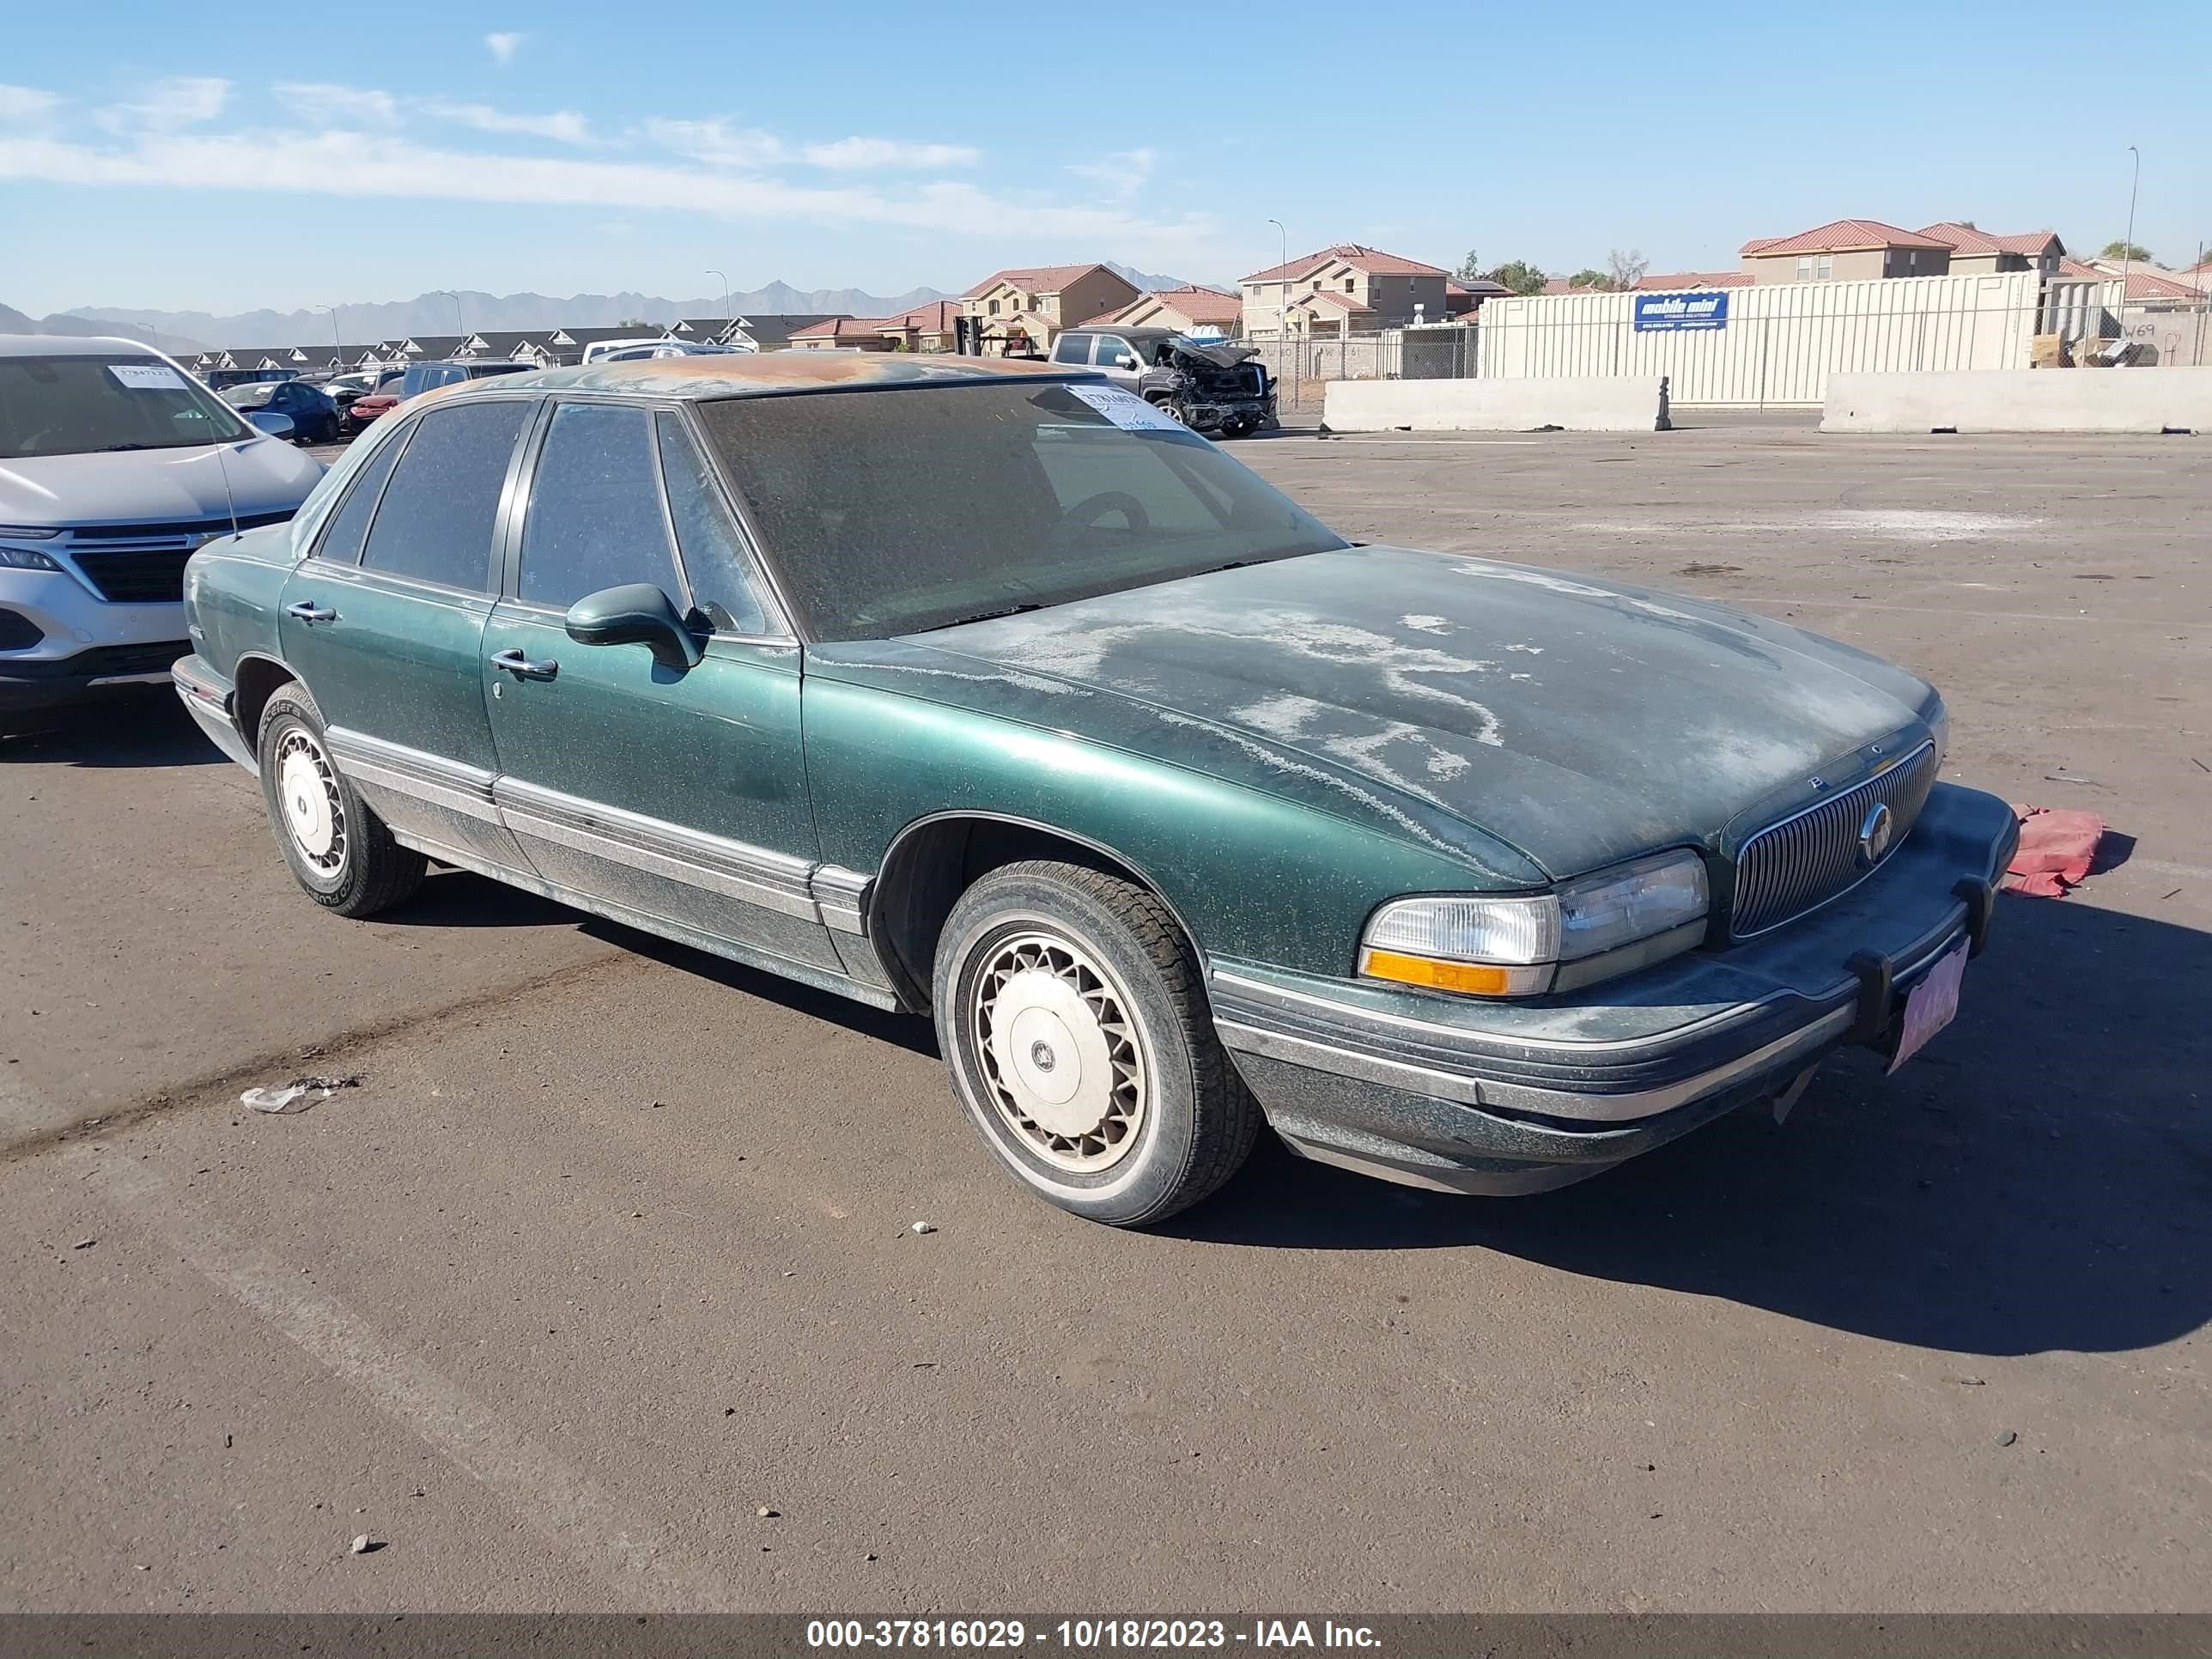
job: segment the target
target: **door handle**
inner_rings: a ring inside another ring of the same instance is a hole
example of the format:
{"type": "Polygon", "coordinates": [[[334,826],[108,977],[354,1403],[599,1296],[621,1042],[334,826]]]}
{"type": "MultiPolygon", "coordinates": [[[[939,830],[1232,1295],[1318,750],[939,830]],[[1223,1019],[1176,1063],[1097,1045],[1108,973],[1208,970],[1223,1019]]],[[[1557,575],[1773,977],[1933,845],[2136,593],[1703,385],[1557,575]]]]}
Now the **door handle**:
{"type": "Polygon", "coordinates": [[[333,608],[319,605],[313,601],[302,601],[289,605],[287,614],[293,618],[310,624],[337,620],[337,613],[333,608]]]}
{"type": "Polygon", "coordinates": [[[531,659],[520,649],[507,649],[494,654],[489,660],[495,667],[512,673],[520,679],[550,681],[557,676],[558,665],[556,659],[531,659]]]}

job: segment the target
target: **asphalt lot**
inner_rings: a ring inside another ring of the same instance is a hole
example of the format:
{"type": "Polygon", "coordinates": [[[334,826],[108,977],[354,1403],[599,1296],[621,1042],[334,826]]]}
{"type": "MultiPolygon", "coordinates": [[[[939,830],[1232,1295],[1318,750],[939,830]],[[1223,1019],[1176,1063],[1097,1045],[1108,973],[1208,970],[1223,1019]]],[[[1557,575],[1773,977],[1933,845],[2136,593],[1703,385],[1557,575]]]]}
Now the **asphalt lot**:
{"type": "Polygon", "coordinates": [[[1263,1149],[1228,1194],[1156,1235],[1113,1234],[1042,1206],[997,1172],[958,1115],[927,1031],[449,872],[386,921],[332,919],[292,889],[252,784],[155,696],[0,745],[0,1606],[37,1609],[740,1608],[827,1612],[1567,1609],[2212,1609],[2211,1205],[2212,449],[2198,440],[1826,439],[1783,421],[1635,437],[1269,439],[1239,453],[1349,535],[1602,572],[1747,604],[1905,661],[1944,686],[1956,723],[1948,775],[2019,799],[2104,812],[2110,866],[2064,902],[2007,898],[1957,1024],[1893,1080],[1856,1054],[1825,1070],[1784,1127],[1741,1115],[1565,1193],[1491,1203],[1402,1191],[1263,1149]],[[363,1080],[301,1116],[240,1111],[238,1091],[309,1070],[363,1080]]]}

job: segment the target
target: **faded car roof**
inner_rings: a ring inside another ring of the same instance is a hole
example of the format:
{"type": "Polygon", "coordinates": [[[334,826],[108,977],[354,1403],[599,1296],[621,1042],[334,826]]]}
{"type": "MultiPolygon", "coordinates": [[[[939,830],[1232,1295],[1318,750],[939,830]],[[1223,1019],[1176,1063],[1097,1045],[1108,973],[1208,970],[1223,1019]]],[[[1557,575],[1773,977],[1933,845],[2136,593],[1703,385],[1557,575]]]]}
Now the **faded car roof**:
{"type": "Polygon", "coordinates": [[[1097,379],[1093,371],[1055,368],[1038,362],[889,353],[798,352],[699,356],[598,363],[502,374],[440,390],[441,398],[510,392],[521,389],[631,393],[656,398],[711,399],[843,389],[1013,380],[1097,379]]]}
{"type": "Polygon", "coordinates": [[[138,341],[116,337],[14,335],[0,333],[0,356],[94,356],[128,354],[156,355],[153,347],[138,341]]]}

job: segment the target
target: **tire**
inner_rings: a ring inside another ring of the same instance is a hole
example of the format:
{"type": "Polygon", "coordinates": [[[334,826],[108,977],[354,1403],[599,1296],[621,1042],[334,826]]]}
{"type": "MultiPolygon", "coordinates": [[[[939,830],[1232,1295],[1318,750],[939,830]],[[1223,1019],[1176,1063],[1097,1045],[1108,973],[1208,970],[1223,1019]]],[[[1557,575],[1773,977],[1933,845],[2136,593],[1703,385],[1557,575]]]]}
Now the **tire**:
{"type": "Polygon", "coordinates": [[[1172,397],[1160,397],[1149,399],[1154,409],[1181,424],[1188,425],[1188,420],[1180,400],[1172,397]]]}
{"type": "Polygon", "coordinates": [[[1097,870],[1055,861],[1010,864],[977,880],[956,902],[939,938],[933,997],[939,1042],[958,1096],[987,1145],[1023,1183],[1066,1211],[1109,1225],[1137,1227],[1161,1221],[1210,1195],[1237,1170],[1253,1147],[1261,1115],[1214,1034],[1196,954],[1163,903],[1142,887],[1097,870]]]}
{"type": "Polygon", "coordinates": [[[294,681],[272,692],[263,711],[257,748],[261,781],[275,838],[298,884],[318,904],[349,918],[367,918],[404,902],[417,890],[428,870],[424,854],[400,846],[330,759],[324,721],[307,688],[294,681]]]}

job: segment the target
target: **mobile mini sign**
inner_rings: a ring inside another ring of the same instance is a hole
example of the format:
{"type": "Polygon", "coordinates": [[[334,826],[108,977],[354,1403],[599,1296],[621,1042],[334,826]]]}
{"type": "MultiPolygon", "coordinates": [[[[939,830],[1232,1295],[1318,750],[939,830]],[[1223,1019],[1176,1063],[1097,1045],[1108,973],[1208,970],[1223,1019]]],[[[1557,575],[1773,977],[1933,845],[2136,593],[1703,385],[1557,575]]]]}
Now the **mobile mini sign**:
{"type": "Polygon", "coordinates": [[[1633,326],[1634,331],[1717,331],[1724,329],[1728,323],[1729,294],[1725,291],[1667,294],[1641,294],[1634,296],[1633,326]]]}

